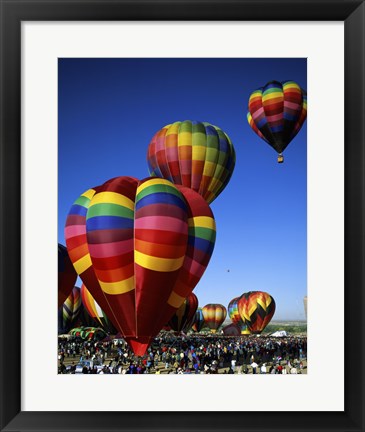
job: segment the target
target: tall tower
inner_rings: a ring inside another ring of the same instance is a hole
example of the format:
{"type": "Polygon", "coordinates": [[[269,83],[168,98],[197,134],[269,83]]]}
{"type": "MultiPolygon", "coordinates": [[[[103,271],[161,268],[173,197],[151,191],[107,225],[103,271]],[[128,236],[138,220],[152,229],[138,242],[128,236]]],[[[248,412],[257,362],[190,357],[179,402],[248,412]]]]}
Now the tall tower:
{"type": "Polygon", "coordinates": [[[305,313],[306,319],[307,317],[307,296],[304,296],[303,300],[305,313]]]}

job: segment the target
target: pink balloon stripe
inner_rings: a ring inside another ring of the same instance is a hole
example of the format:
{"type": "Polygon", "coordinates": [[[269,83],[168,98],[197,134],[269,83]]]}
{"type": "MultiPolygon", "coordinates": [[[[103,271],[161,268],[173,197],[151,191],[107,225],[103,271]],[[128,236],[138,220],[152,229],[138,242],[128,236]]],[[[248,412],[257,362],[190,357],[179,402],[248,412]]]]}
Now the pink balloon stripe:
{"type": "Polygon", "coordinates": [[[157,217],[155,216],[146,217],[138,218],[138,210],[137,212],[137,216],[135,220],[135,229],[149,229],[162,231],[179,232],[186,233],[186,227],[187,223],[185,221],[170,217],[166,216],[157,217]]]}
{"type": "Polygon", "coordinates": [[[301,105],[297,104],[299,103],[295,103],[288,101],[284,101],[284,107],[286,108],[290,108],[296,111],[302,110],[301,109],[301,105]]]}
{"type": "Polygon", "coordinates": [[[73,225],[71,226],[66,226],[65,229],[65,237],[68,238],[69,238],[81,235],[86,234],[86,225],[73,225]]]}
{"type": "Polygon", "coordinates": [[[88,246],[91,257],[96,258],[107,258],[122,255],[134,250],[134,238],[118,242],[98,244],[89,244],[88,246]]]}
{"type": "Polygon", "coordinates": [[[184,262],[184,266],[183,266],[190,274],[194,276],[201,277],[203,274],[206,268],[207,267],[200,264],[200,263],[196,261],[191,259],[191,258],[186,256],[184,262]]]}
{"type": "Polygon", "coordinates": [[[271,115],[273,116],[267,116],[267,121],[270,123],[276,121],[278,121],[282,120],[283,117],[283,113],[279,113],[281,114],[271,115]]]}
{"type": "Polygon", "coordinates": [[[260,115],[264,114],[264,108],[262,107],[261,106],[258,110],[251,114],[253,120],[256,120],[260,115]]]}

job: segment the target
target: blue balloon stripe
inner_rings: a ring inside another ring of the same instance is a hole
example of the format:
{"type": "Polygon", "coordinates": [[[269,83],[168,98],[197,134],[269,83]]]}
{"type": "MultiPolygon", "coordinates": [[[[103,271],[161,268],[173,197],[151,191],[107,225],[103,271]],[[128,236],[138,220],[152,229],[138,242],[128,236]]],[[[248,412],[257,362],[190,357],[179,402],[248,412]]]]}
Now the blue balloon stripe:
{"type": "Polygon", "coordinates": [[[260,129],[265,125],[267,124],[267,120],[266,117],[264,117],[256,123],[257,128],[260,129]]]}
{"type": "Polygon", "coordinates": [[[283,116],[285,120],[292,121],[297,121],[300,114],[300,111],[299,113],[295,115],[291,115],[288,113],[284,112],[284,115],[283,116]]]}
{"type": "Polygon", "coordinates": [[[209,240],[204,239],[191,236],[189,236],[188,241],[189,246],[191,246],[202,251],[207,253],[208,255],[212,255],[214,248],[214,242],[210,242],[209,240]]]}
{"type": "Polygon", "coordinates": [[[186,209],[186,205],[184,201],[182,201],[177,195],[162,192],[152,193],[154,194],[147,195],[141,199],[136,203],[135,209],[138,210],[146,206],[156,204],[165,204],[174,205],[185,211],[186,209]]]}
{"type": "Polygon", "coordinates": [[[87,220],[86,223],[87,231],[103,230],[116,229],[133,229],[134,225],[134,220],[132,219],[114,216],[97,216],[99,217],[94,217],[87,220]]]}
{"type": "Polygon", "coordinates": [[[273,133],[277,133],[282,131],[283,129],[283,125],[278,125],[280,126],[271,126],[270,128],[273,133]]]}
{"type": "Polygon", "coordinates": [[[206,132],[206,135],[213,136],[217,136],[218,134],[217,130],[212,126],[210,125],[204,124],[206,132]]]}
{"type": "Polygon", "coordinates": [[[69,210],[69,215],[75,215],[86,216],[88,208],[75,204],[73,206],[72,204],[70,211],[69,210]]]}
{"type": "Polygon", "coordinates": [[[223,137],[221,136],[219,140],[220,147],[219,149],[221,152],[228,153],[229,145],[228,141],[223,137]]]}

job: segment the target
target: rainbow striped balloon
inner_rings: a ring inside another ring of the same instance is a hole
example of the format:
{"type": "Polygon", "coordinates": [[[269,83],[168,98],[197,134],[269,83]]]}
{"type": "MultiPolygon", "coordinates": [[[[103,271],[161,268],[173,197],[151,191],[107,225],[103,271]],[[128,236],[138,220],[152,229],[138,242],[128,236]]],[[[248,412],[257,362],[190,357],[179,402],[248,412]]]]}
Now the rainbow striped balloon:
{"type": "Polygon", "coordinates": [[[293,81],[271,81],[263,87],[258,89],[251,93],[248,104],[248,111],[247,115],[248,123],[257,135],[264,140],[280,154],[281,154],[297,134],[301,128],[307,116],[307,97],[306,93],[298,84],[293,81]]]}
{"type": "Polygon", "coordinates": [[[130,177],[118,177],[87,191],[72,206],[66,222],[65,236],[70,258],[78,274],[94,298],[117,329],[129,343],[137,355],[143,355],[151,340],[178,309],[199,281],[207,266],[214,248],[215,236],[215,221],[209,206],[200,195],[189,189],[174,185],[167,180],[159,178],[148,178],[141,181],[130,177]]]}
{"type": "Polygon", "coordinates": [[[224,305],[218,304],[206,304],[202,309],[205,325],[211,329],[211,333],[215,333],[222,324],[226,318],[227,314],[227,311],[224,305]]]}
{"type": "Polygon", "coordinates": [[[218,127],[205,122],[189,121],[184,121],[166,125],[156,133],[149,144],[147,155],[147,159],[150,175],[167,179],[177,185],[182,185],[192,189],[201,195],[209,204],[221,193],[228,183],[233,172],[236,158],[234,148],[229,137],[218,127]]]}
{"type": "Polygon", "coordinates": [[[233,324],[237,326],[239,328],[242,335],[247,334],[245,335],[250,334],[250,332],[247,327],[246,323],[242,320],[240,313],[239,315],[238,306],[238,301],[240,297],[235,297],[237,298],[232,299],[229,304],[228,307],[228,313],[231,320],[233,324]]]}
{"type": "Polygon", "coordinates": [[[275,302],[272,296],[265,292],[257,291],[253,291],[242,294],[238,301],[238,309],[242,319],[246,323],[249,330],[254,334],[260,334],[271,320],[275,312],[275,302]]]}

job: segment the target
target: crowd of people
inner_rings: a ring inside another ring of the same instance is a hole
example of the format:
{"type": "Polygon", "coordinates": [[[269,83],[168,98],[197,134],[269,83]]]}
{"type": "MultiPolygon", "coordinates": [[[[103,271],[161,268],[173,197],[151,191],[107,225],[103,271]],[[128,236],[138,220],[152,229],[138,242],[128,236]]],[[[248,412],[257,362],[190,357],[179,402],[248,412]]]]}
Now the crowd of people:
{"type": "Polygon", "coordinates": [[[193,335],[185,337],[176,337],[168,333],[155,339],[143,357],[136,357],[123,339],[114,339],[96,342],[91,340],[85,341],[79,338],[72,338],[68,340],[59,340],[58,349],[59,373],[108,374],[158,374],[162,373],[181,374],[215,374],[219,373],[236,374],[287,374],[302,373],[306,367],[307,347],[307,338],[294,336],[281,338],[267,337],[226,337],[219,335],[193,335]]]}

